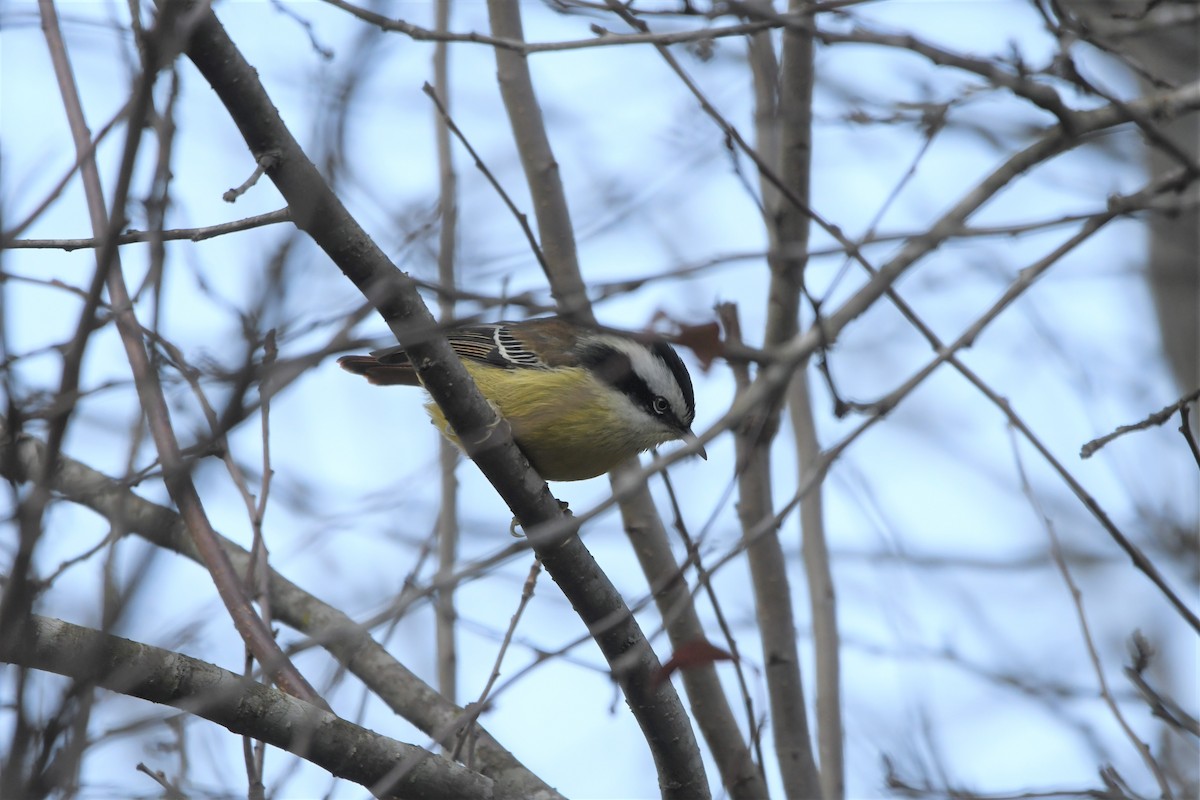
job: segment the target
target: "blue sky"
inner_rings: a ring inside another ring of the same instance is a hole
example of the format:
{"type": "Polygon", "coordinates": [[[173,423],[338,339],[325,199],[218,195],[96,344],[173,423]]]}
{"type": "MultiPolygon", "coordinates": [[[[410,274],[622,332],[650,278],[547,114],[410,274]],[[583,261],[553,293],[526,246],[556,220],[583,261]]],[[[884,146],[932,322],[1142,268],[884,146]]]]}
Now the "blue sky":
{"type": "MultiPolygon", "coordinates": [[[[1045,527],[1020,489],[1015,451],[1062,540],[1102,562],[1076,574],[1110,682],[1119,686],[1125,638],[1139,628],[1162,647],[1161,679],[1195,709],[1196,639],[1026,444],[1014,444],[1001,413],[945,366],[839,460],[827,482],[827,517],[842,630],[849,795],[880,795],[885,753],[916,779],[920,768],[941,763],[950,782],[988,792],[1095,785],[1097,766],[1112,761],[1137,790],[1155,788],[1100,700],[1069,596],[1049,560],[1045,527]],[[997,682],[1000,675],[1074,690],[1066,700],[1048,700],[997,682]]],[[[566,188],[589,285],[643,274],[669,276],[596,308],[602,322],[639,330],[660,310],[691,323],[711,319],[714,301],[736,301],[749,340],[763,329],[767,275],[763,258],[736,261],[677,280],[671,271],[718,256],[764,250],[762,220],[717,131],[651,48],[629,47],[533,55],[530,64],[566,188]]],[[[1010,403],[1132,538],[1168,522],[1195,531],[1196,474],[1173,424],[1127,436],[1084,463],[1076,458],[1081,443],[1160,408],[1180,395],[1161,360],[1150,299],[1141,274],[1145,237],[1140,221],[1117,221],[1060,262],[962,357],[1010,403]]],[[[265,530],[275,569],[359,619],[381,611],[413,567],[437,514],[435,433],[424,418],[420,392],[375,389],[340,371],[328,359],[271,402],[271,455],[276,474],[265,530]]],[[[334,80],[361,55],[368,71],[344,124],[347,158],[338,193],[400,267],[430,279],[435,241],[421,235],[437,199],[432,110],[423,93],[432,47],[394,34],[361,39],[364,27],[328,4],[286,3],[334,57],[321,59],[300,24],[266,3],[219,3],[217,11],[299,139],[313,147],[330,123],[334,80]]],[[[849,125],[849,109],[885,114],[895,103],[946,100],[979,81],[879,47],[818,48],[813,204],[852,237],[861,236],[925,144],[913,125],[849,125]]],[[[508,687],[482,722],[535,771],[571,797],[647,797],[655,794],[654,766],[595,649],[587,644],[508,687]]],[[[74,160],[33,4],[0,5],[0,199],[5,229],[33,209],[74,160]]],[[[280,225],[195,244],[169,244],[160,324],[195,363],[236,364],[243,355],[239,314],[250,308],[271,255],[292,232],[280,225]]],[[[918,232],[1051,119],[1005,93],[990,92],[955,110],[878,226],[882,232],[918,232]]],[[[235,128],[195,68],[181,63],[170,226],[205,226],[282,207],[280,195],[264,181],[231,206],[220,197],[254,168],[235,128]]],[[[901,294],[944,339],[953,339],[995,300],[1016,274],[1073,232],[1069,227],[1007,239],[965,239],[924,258],[898,285],[901,294]]],[[[1016,224],[1102,209],[1108,194],[1137,190],[1144,181],[1137,138],[1124,129],[1027,175],[986,205],[972,223],[1016,224]]],[[[981,56],[1017,51],[1040,66],[1054,45],[1025,3],[886,2],[853,10],[856,18],[981,56]]],[[[181,651],[239,670],[242,651],[203,571],[177,557],[161,556],[147,581],[153,602],[127,619],[122,635],[170,647],[187,630],[181,651]]],[[[461,277],[477,292],[545,291],[517,225],[459,147],[455,150],[462,191],[461,277]]],[[[107,328],[93,338],[84,383],[122,382],[82,403],[65,452],[115,476],[152,459],[146,443],[129,452],[136,405],[119,342],[107,328]]],[[[926,343],[883,302],[848,327],[828,359],[843,396],[865,402],[887,393],[932,356],[926,343]]],[[[532,213],[486,47],[465,44],[452,50],[452,115],[521,209],[532,213]]],[[[59,5],[92,130],[117,110],[128,92],[130,41],[108,22],[127,18],[123,4],[69,3],[59,5]]],[[[301,241],[289,263],[288,289],[271,310],[285,358],[320,343],[360,302],[352,287],[313,245],[301,241]]],[[[461,686],[468,697],[484,683],[529,564],[520,558],[461,589],[461,686]]],[[[709,461],[686,460],[671,471],[689,526],[713,560],[737,543],[736,513],[724,494],[733,473],[733,444],[726,434],[709,446],[709,461]]],[[[69,338],[80,302],[60,289],[8,281],[4,325],[13,353],[34,353],[69,338]]],[[[682,59],[722,114],[750,136],[753,98],[741,40],[721,39],[711,60],[682,59]]],[[[583,626],[544,575],[505,667],[506,674],[583,634],[583,626]]],[[[509,514],[470,464],[461,465],[464,561],[507,547],[509,514]]],[[[717,590],[748,660],[756,709],[766,707],[745,564],[738,559],[717,574],[717,590]]],[[[100,540],[107,524],[87,512],[60,504],[51,515],[37,564],[42,573],[100,540]]],[[[632,604],[647,592],[615,513],[585,529],[585,541],[632,604]]],[[[5,274],[84,285],[95,262],[90,251],[13,250],[2,254],[5,274]]],[[[77,567],[42,599],[41,612],[95,625],[100,570],[96,559],[77,567]]],[[[216,461],[201,465],[195,476],[217,530],[245,544],[250,534],[244,506],[216,461]]],[[[432,611],[423,605],[385,634],[391,651],[418,673],[433,680],[432,611]]],[[[85,766],[94,796],[133,782],[133,765],[149,756],[143,739],[105,744],[85,766]]],[[[81,192],[75,182],[25,236],[53,238],[90,236],[81,192]]],[[[200,722],[189,727],[192,752],[236,779],[241,756],[237,738],[200,722]]],[[[526,37],[534,42],[586,38],[591,20],[524,5],[526,37]]],[[[837,256],[813,259],[808,284],[834,307],[864,281],[837,256]]],[[[702,373],[693,360],[701,431],[727,409],[734,387],[723,364],[702,373]]],[[[812,679],[807,607],[794,517],[783,528],[808,679],[812,679]]],[[[58,357],[45,353],[22,359],[13,370],[26,397],[56,386],[58,357]]],[[[284,757],[267,760],[286,797],[323,793],[327,779],[313,767],[288,775],[284,757]]],[[[862,419],[836,420],[827,388],[814,379],[822,443],[836,442],[862,419]]],[[[1126,98],[1137,88],[1119,69],[1081,47],[1080,65],[1126,98]]],[[[363,724],[405,741],[424,740],[379,704],[366,703],[363,724]]],[[[784,434],[774,455],[776,501],[795,492],[795,460],[784,434]]],[[[253,418],[230,438],[239,462],[261,463],[261,428],[253,418]]],[[[605,480],[553,487],[578,510],[607,496],[605,480]]],[[[169,391],[184,443],[201,420],[186,388],[169,391]]],[[[486,31],[484,3],[457,4],[452,29],[486,31]]],[[[106,702],[98,726],[155,710],[124,699],[106,702]]],[[[1194,580],[1194,565],[1169,563],[1151,545],[1149,551],[1181,592],[1194,580]]],[[[123,128],[98,148],[106,187],[111,189],[123,128]]],[[[148,264],[145,246],[123,248],[127,281],[136,287],[148,264]]],[[[321,688],[335,671],[325,656],[303,655],[299,664],[321,688]]],[[[1145,706],[1127,701],[1124,711],[1144,739],[1158,735],[1145,706]]],[[[330,693],[339,712],[353,717],[362,690],[346,683],[330,693]]],[[[429,26],[431,5],[403,2],[385,13],[429,26]]],[[[145,197],[155,148],[148,137],[133,196],[145,197]]],[[[372,317],[358,331],[388,344],[385,326],[372,317]]],[[[878,265],[899,246],[888,242],[866,249],[878,265]]],[[[134,564],[141,544],[119,547],[117,564],[134,564]]],[[[137,492],[162,502],[164,490],[149,480],[137,492]]],[[[346,784],[334,796],[361,796],[346,784]]]]}

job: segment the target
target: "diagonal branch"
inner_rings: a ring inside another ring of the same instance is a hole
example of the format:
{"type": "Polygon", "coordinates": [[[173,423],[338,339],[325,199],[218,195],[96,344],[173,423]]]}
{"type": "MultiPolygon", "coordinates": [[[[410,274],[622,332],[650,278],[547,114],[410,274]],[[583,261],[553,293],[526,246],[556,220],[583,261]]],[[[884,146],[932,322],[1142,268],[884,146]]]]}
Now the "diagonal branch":
{"type": "Polygon", "coordinates": [[[221,725],[234,733],[247,735],[293,753],[341,777],[370,788],[398,762],[417,755],[419,762],[400,779],[380,788],[379,796],[438,798],[442,800],[483,800],[497,796],[493,781],[461,765],[417,747],[390,739],[340,718],[328,711],[208,663],[166,650],[37,615],[30,620],[27,647],[4,657],[12,663],[64,675],[126,695],[176,707],[221,725]]]}
{"type": "MultiPolygon", "coordinates": [[[[107,213],[93,153],[88,156],[92,142],[53,4],[43,0],[41,13],[73,140],[81,161],[81,171],[94,233],[103,243],[97,253],[96,279],[88,303],[99,304],[99,278],[108,288],[116,324],[133,373],[139,398],[163,465],[165,485],[184,518],[236,628],[273,680],[288,692],[314,703],[324,703],[279,648],[263,620],[256,614],[237,577],[215,538],[173,431],[161,384],[150,362],[125,284],[116,250],[116,230],[122,223],[141,135],[140,119],[151,111],[153,87],[158,71],[176,56],[179,32],[191,21],[179,5],[169,4],[161,9],[154,27],[141,41],[144,61],[130,105],[130,126],[114,196],[112,214],[107,213]]],[[[34,495],[35,503],[43,503],[70,410],[69,406],[50,429],[50,452],[34,495]]],[[[78,380],[78,366],[69,355],[63,381],[78,380]]],[[[78,339],[70,351],[80,360],[87,338],[78,339]]],[[[94,310],[85,310],[84,322],[94,310]]],[[[13,575],[24,575],[24,567],[13,575]]]]}
{"type": "MultiPolygon", "coordinates": [[[[366,627],[289,581],[273,569],[267,568],[270,603],[276,620],[311,637],[341,662],[394,711],[439,743],[451,743],[466,712],[452,703],[401,664],[371,637],[366,627]]],[[[115,526],[141,536],[149,542],[202,564],[202,560],[178,512],[140,497],[118,481],[65,455],[61,455],[50,486],[54,491],[110,520],[115,526]]],[[[483,729],[476,725],[474,745],[475,768],[520,796],[548,800],[560,797],[483,729]]],[[[0,476],[15,483],[26,483],[41,470],[47,454],[46,444],[26,434],[0,452],[0,476]]],[[[238,573],[248,570],[251,554],[228,539],[218,536],[218,540],[238,573]]],[[[0,442],[9,443],[9,432],[0,416],[0,442]]]]}
{"type": "Polygon", "coordinates": [[[659,665],[625,602],[569,526],[550,525],[556,533],[546,536],[537,527],[563,519],[557,502],[513,442],[509,431],[478,391],[465,368],[440,335],[411,278],[400,272],[347,212],[285,126],[256,75],[212,12],[206,10],[193,30],[185,51],[224,103],[256,158],[271,153],[273,163],[266,173],[289,203],[296,226],[310,235],[376,308],[411,358],[426,389],[445,414],[467,452],[517,517],[546,567],[595,637],[663,767],[663,785],[693,786],[704,771],[686,717],[671,684],[655,685],[650,679],[659,665]]]}

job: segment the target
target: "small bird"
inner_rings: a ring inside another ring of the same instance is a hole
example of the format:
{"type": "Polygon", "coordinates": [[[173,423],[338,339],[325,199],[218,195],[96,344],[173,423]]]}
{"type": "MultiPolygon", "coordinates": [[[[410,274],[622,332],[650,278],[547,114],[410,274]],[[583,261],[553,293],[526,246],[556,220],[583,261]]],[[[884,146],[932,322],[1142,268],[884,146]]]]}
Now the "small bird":
{"type": "MultiPolygon", "coordinates": [[[[697,440],[691,429],[695,414],[693,385],[685,365],[670,345],[662,341],[644,342],[630,337],[592,330],[555,316],[514,322],[466,325],[447,330],[445,336],[484,396],[510,424],[514,439],[535,469],[548,481],[575,481],[599,476],[634,455],[671,440],[697,440]]],[[[420,385],[415,369],[401,346],[374,351],[368,356],[355,355],[339,358],[339,366],[378,385],[420,385]]],[[[425,406],[442,434],[458,444],[441,410],[432,401],[425,406]]]]}

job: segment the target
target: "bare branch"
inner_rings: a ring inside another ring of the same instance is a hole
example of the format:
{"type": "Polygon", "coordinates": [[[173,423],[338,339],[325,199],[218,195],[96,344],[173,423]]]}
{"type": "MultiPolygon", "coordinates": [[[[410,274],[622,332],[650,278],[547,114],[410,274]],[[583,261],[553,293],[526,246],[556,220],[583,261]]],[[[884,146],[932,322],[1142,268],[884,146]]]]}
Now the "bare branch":
{"type": "MultiPolygon", "coordinates": [[[[594,323],[579,265],[573,228],[557,163],[545,128],[540,105],[534,89],[526,58],[521,54],[498,48],[495,52],[498,83],[535,209],[535,215],[544,258],[540,259],[560,312],[584,323],[594,323]]],[[[488,0],[488,12],[493,34],[508,39],[520,41],[524,39],[520,7],[516,0],[488,0]]]]}
{"type": "Polygon", "coordinates": [[[1135,631],[1131,641],[1132,663],[1124,668],[1124,673],[1150,708],[1153,714],[1171,726],[1200,739],[1200,721],[1182,708],[1173,699],[1166,697],[1149,684],[1144,673],[1154,654],[1140,631],[1135,631]]]}
{"type": "MultiPolygon", "coordinates": [[[[231,233],[289,221],[291,216],[287,208],[226,223],[197,228],[165,230],[157,233],[130,230],[117,236],[115,240],[117,245],[150,242],[152,236],[159,236],[162,241],[186,240],[197,242],[231,233]]],[[[61,249],[65,251],[100,247],[102,242],[94,238],[84,239],[16,239],[5,246],[11,249],[61,249]]]]}
{"type": "MultiPolygon", "coordinates": [[[[268,569],[271,606],[278,621],[310,636],[345,665],[394,710],[440,743],[447,741],[435,735],[438,731],[453,732],[464,712],[418,678],[371,638],[366,628],[294,584],[272,569],[268,569]]],[[[145,500],[117,481],[63,455],[53,477],[53,490],[157,545],[203,564],[198,552],[177,512],[145,500]]],[[[550,799],[559,797],[480,727],[475,728],[476,767],[520,796],[550,799]]],[[[27,435],[10,442],[10,432],[0,417],[0,441],[7,445],[0,458],[4,478],[22,484],[42,469],[46,455],[45,444],[27,435]]],[[[247,551],[221,536],[220,544],[238,572],[246,572],[252,559],[247,551]]]]}
{"type": "MultiPolygon", "coordinates": [[[[426,89],[440,111],[434,118],[439,174],[439,207],[441,218],[438,254],[438,284],[448,291],[439,295],[439,317],[444,324],[455,317],[456,264],[458,227],[458,188],[450,136],[453,125],[446,108],[450,102],[449,49],[446,42],[440,41],[435,44],[433,60],[434,86],[426,89]]],[[[443,438],[439,442],[439,459],[441,498],[437,524],[439,577],[452,575],[456,564],[459,538],[458,501],[458,484],[455,474],[460,452],[453,444],[443,438]]],[[[452,702],[457,700],[457,648],[456,637],[457,613],[455,608],[454,589],[452,584],[437,593],[437,621],[438,683],[441,692],[452,702]]],[[[452,0],[436,0],[436,29],[441,34],[448,30],[452,0]]]]}
{"type": "Polygon", "coordinates": [[[210,11],[199,20],[186,51],[215,89],[241,129],[253,153],[279,152],[279,162],[268,174],[290,204],[297,225],[307,232],[378,309],[410,356],[426,389],[440,406],[468,452],[519,519],[529,539],[600,644],[640,721],[653,732],[647,737],[654,747],[678,757],[673,765],[664,765],[664,773],[679,779],[679,786],[696,787],[695,777],[704,771],[682,708],[669,684],[654,688],[648,678],[659,666],[618,592],[605,577],[576,536],[565,538],[553,525],[538,531],[539,524],[562,519],[560,507],[511,439],[511,433],[479,393],[462,364],[442,337],[429,334],[437,328],[412,284],[369,239],[329,189],[283,123],[252,70],[210,11]]]}
{"type": "Polygon", "coordinates": [[[1154,413],[1139,422],[1120,426],[1110,433],[1092,440],[1083,445],[1080,452],[1080,458],[1085,459],[1089,458],[1110,442],[1128,433],[1163,425],[1177,413],[1182,411],[1186,406],[1200,398],[1200,388],[1154,413]]]}
{"type": "Polygon", "coordinates": [[[416,41],[475,43],[523,55],[545,52],[557,52],[588,48],[647,43],[664,45],[695,42],[751,34],[779,26],[774,22],[752,22],[722,27],[654,34],[617,34],[600,29],[595,38],[560,42],[527,43],[522,38],[482,34],[473,32],[463,33],[427,29],[399,19],[392,19],[352,4],[344,0],[325,0],[325,1],[382,30],[401,33],[416,41]]]}
{"type": "Polygon", "coordinates": [[[1050,551],[1069,592],[1076,614],[1080,630],[1092,667],[1097,679],[1100,694],[1112,715],[1158,784],[1164,800],[1173,800],[1174,794],[1161,768],[1147,746],[1127,722],[1109,688],[1102,662],[1096,648],[1083,604],[1082,593],[1077,585],[1065,560],[1053,521],[1043,508],[1028,479],[1016,437],[1011,435],[1012,450],[1023,491],[1034,510],[1040,518],[1050,542],[1050,551]]]}
{"type": "Polygon", "coordinates": [[[471,770],[416,747],[392,740],[336,717],[330,712],[197,659],[44,617],[32,617],[26,647],[2,653],[5,661],[61,674],[126,695],[180,708],[216,723],[237,734],[249,735],[305,758],[336,775],[370,787],[398,761],[415,754],[421,762],[406,775],[381,788],[381,796],[416,796],[454,800],[493,798],[494,782],[471,770]]]}
{"type": "Polygon", "coordinates": [[[436,106],[441,121],[458,139],[473,159],[476,167],[485,177],[495,190],[518,223],[534,255],[544,272],[550,271],[546,258],[528,222],[528,216],[519,210],[509,194],[504,189],[460,130],[450,117],[442,101],[432,87],[427,82],[423,87],[424,92],[436,106]]]}

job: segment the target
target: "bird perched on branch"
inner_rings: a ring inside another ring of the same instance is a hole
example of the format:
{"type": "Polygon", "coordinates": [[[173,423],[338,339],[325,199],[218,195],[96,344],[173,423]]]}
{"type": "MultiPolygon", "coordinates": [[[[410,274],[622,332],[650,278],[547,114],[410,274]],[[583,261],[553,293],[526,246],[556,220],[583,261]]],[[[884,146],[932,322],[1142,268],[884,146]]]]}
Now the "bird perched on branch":
{"type": "MultiPolygon", "coordinates": [[[[511,425],[513,437],[536,470],[548,481],[584,480],[605,473],[624,460],[672,439],[696,440],[691,428],[695,414],[693,386],[687,368],[669,344],[589,329],[556,317],[461,326],[444,333],[483,395],[511,425]]],[[[390,347],[362,356],[344,356],[337,361],[341,367],[378,385],[420,385],[416,371],[402,347],[390,347]]],[[[452,441],[458,442],[440,409],[432,402],[425,405],[439,430],[452,441]]]]}

